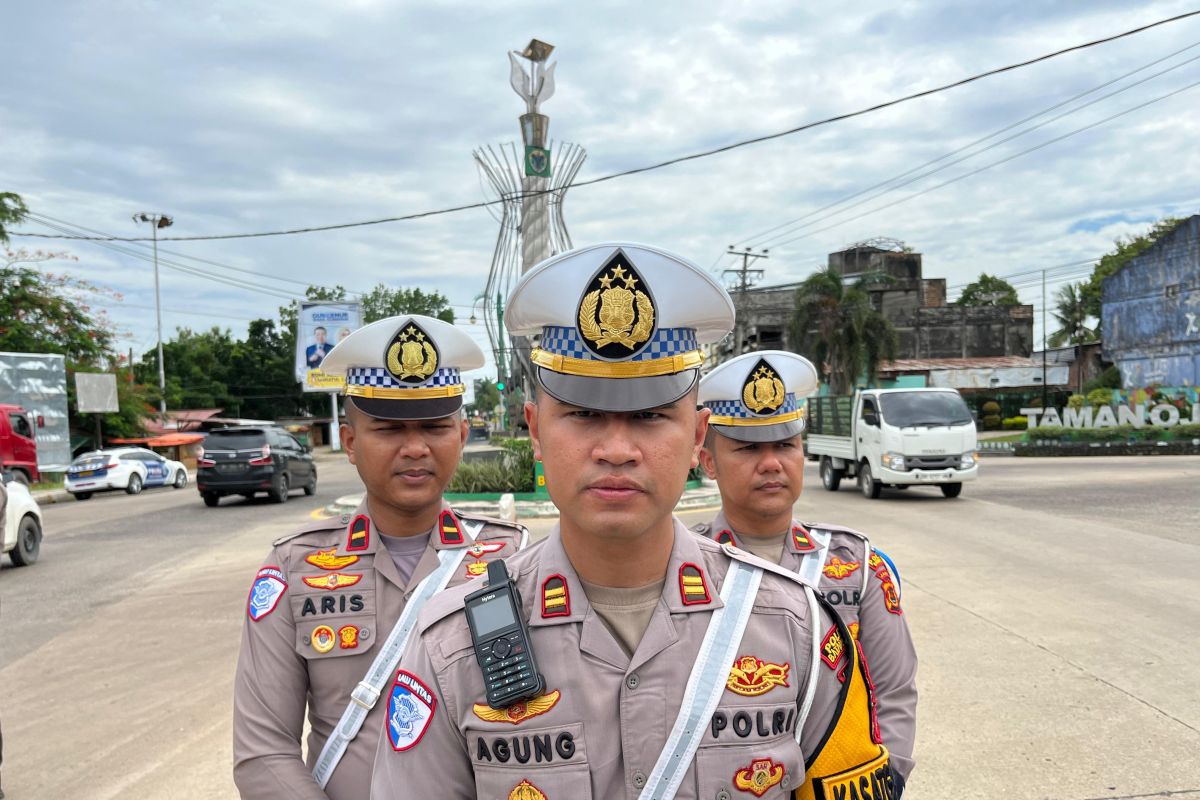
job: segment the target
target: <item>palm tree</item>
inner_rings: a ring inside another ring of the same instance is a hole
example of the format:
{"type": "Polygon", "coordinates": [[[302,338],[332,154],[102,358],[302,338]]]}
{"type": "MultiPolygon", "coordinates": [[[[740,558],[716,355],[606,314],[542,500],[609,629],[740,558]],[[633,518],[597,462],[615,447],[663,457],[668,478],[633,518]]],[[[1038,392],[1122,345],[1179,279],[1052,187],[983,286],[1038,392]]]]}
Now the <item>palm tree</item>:
{"type": "MultiPolygon", "coordinates": [[[[1078,362],[1080,358],[1080,345],[1097,339],[1097,329],[1086,326],[1089,319],[1089,305],[1084,295],[1084,284],[1067,284],[1059,289],[1056,295],[1056,304],[1052,315],[1060,327],[1047,338],[1048,346],[1059,347],[1068,343],[1074,346],[1074,359],[1078,362]]],[[[1082,392],[1084,365],[1076,364],[1076,372],[1078,379],[1077,391],[1082,392]]]]}
{"type": "Polygon", "coordinates": [[[1095,340],[1097,335],[1096,329],[1088,326],[1089,316],[1086,303],[1081,290],[1082,284],[1067,284],[1059,289],[1056,295],[1056,304],[1052,314],[1060,328],[1048,336],[1048,345],[1052,347],[1060,347],[1066,344],[1078,345],[1095,340]]]}
{"type": "Polygon", "coordinates": [[[790,335],[794,351],[810,356],[820,370],[825,372],[833,394],[848,394],[862,375],[873,382],[880,362],[896,357],[897,339],[894,327],[872,306],[866,286],[890,280],[887,276],[873,273],[864,275],[852,285],[847,285],[835,267],[827,266],[805,280],[797,290],[790,335]]]}

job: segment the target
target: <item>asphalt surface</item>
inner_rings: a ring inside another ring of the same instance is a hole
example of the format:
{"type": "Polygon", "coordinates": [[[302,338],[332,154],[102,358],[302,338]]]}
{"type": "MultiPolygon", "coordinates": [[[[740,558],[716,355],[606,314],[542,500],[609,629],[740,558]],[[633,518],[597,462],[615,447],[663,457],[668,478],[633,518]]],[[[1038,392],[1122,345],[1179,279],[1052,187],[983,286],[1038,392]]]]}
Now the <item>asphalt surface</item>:
{"type": "MultiPolygon", "coordinates": [[[[921,656],[918,762],[906,799],[1003,798],[1038,800],[1200,799],[1200,628],[1195,580],[1200,567],[1200,457],[1021,459],[985,459],[981,479],[951,501],[932,488],[885,491],[883,499],[866,501],[848,484],[832,495],[821,488],[813,468],[796,512],[799,519],[842,523],[868,532],[898,563],[904,583],[904,607],[921,656]]],[[[227,498],[216,510],[204,507],[194,487],[96,496],[93,500],[44,506],[46,533],[40,561],[30,568],[0,567],[0,713],[5,735],[3,786],[9,798],[233,798],[230,776],[230,694],[246,591],[271,542],[337,496],[362,489],[351,467],[339,461],[323,461],[317,497],[295,493],[286,505],[227,498]]],[[[689,525],[712,515],[702,510],[683,516],[689,525]]],[[[554,521],[536,520],[530,526],[543,536],[554,521]]]]}

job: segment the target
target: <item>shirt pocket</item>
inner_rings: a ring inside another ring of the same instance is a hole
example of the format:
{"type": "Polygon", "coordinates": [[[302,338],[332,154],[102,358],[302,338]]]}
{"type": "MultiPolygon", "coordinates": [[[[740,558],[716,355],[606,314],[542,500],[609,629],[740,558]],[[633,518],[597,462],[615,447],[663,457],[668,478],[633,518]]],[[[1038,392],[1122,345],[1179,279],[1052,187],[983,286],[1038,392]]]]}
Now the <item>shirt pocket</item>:
{"type": "Polygon", "coordinates": [[[727,745],[711,744],[700,747],[693,765],[697,800],[735,800],[739,798],[760,798],[764,800],[774,800],[790,797],[793,790],[803,782],[804,766],[799,748],[790,735],[752,745],[727,745]]]}
{"type": "Polygon", "coordinates": [[[482,730],[471,728],[465,732],[472,761],[478,800],[592,800],[591,781],[582,724],[572,723],[558,726],[526,729],[518,725],[506,730],[494,729],[482,730]]]}
{"type": "Polygon", "coordinates": [[[375,626],[376,618],[374,614],[333,616],[322,619],[311,619],[295,626],[295,650],[302,657],[309,661],[321,660],[359,655],[369,651],[375,643],[378,633],[375,626]]]}

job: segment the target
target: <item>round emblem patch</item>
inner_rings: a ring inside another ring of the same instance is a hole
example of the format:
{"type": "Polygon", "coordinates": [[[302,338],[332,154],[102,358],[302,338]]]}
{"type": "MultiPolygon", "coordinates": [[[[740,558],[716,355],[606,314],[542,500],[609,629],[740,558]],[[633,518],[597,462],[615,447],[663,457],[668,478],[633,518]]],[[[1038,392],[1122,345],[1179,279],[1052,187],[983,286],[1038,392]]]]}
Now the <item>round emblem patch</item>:
{"type": "Polygon", "coordinates": [[[322,654],[330,652],[334,647],[337,641],[334,630],[329,625],[320,625],[315,628],[311,635],[311,643],[313,647],[317,652],[322,654]]]}

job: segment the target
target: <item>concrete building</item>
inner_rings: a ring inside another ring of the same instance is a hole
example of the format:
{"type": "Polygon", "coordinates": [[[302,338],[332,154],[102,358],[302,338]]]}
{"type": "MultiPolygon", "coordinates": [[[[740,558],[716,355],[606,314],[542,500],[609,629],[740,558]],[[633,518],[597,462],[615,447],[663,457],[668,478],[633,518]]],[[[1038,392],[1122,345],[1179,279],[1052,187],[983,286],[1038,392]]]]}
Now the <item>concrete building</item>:
{"type": "MultiPolygon", "coordinates": [[[[827,261],[850,283],[869,273],[882,273],[891,279],[867,286],[872,303],[896,329],[898,340],[897,359],[960,359],[1013,356],[1029,357],[1033,347],[1033,309],[1032,305],[971,307],[947,306],[945,278],[924,279],[921,253],[912,252],[895,240],[876,239],[830,254],[827,261]]],[[[788,335],[799,282],[751,289],[742,297],[734,293],[743,335],[741,351],[776,348],[796,350],[788,335]]],[[[726,340],[717,356],[719,361],[738,352],[736,341],[726,340]]]]}
{"type": "Polygon", "coordinates": [[[1102,287],[1102,338],[1105,358],[1119,366],[1124,388],[1141,388],[1151,385],[1178,387],[1200,385],[1200,214],[1191,217],[1104,281],[1102,287]]]}

